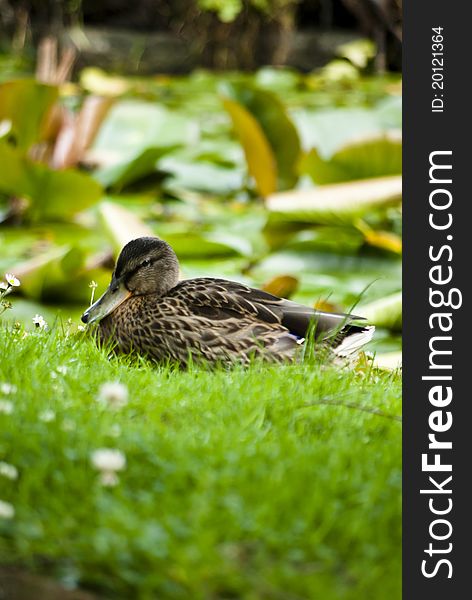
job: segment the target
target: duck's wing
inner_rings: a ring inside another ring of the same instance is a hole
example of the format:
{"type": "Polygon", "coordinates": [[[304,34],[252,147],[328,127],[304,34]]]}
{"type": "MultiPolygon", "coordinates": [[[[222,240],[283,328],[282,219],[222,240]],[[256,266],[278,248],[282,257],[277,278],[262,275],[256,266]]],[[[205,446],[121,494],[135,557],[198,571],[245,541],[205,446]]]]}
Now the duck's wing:
{"type": "Polygon", "coordinates": [[[284,327],[277,315],[264,307],[253,302],[234,290],[228,290],[223,280],[196,279],[182,281],[164,296],[151,297],[146,300],[148,307],[140,323],[142,332],[139,336],[139,328],[133,327],[131,333],[134,347],[140,348],[142,352],[157,360],[171,358],[183,365],[187,364],[190,355],[195,362],[201,359],[210,363],[227,363],[240,362],[247,365],[252,358],[259,356],[274,362],[294,359],[300,347],[299,340],[284,327]]]}
{"type": "Polygon", "coordinates": [[[243,317],[249,317],[265,323],[282,325],[291,333],[299,337],[305,337],[310,327],[315,327],[317,335],[321,334],[325,337],[340,331],[347,326],[356,327],[350,324],[364,318],[340,313],[329,313],[317,310],[273,295],[267,292],[244,285],[240,283],[222,279],[204,278],[182,280],[169,294],[184,301],[196,316],[202,316],[215,320],[243,317]]]}

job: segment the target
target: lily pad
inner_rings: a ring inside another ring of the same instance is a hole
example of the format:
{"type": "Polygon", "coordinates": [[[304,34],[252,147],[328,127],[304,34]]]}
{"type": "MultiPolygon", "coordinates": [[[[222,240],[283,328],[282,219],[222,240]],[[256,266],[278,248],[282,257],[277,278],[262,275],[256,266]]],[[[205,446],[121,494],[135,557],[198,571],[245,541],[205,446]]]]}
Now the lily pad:
{"type": "Polygon", "coordinates": [[[402,292],[397,293],[384,297],[359,307],[362,315],[375,325],[395,331],[401,330],[402,326],[402,292]]]}
{"type": "Polygon", "coordinates": [[[352,227],[332,227],[323,225],[312,229],[305,229],[292,236],[283,246],[284,248],[303,252],[317,251],[332,252],[342,254],[348,254],[357,253],[363,242],[362,235],[352,227]]]}
{"type": "Polygon", "coordinates": [[[34,299],[39,299],[44,298],[46,287],[56,286],[61,283],[70,282],[71,277],[77,274],[80,269],[84,265],[85,257],[84,253],[77,248],[68,246],[64,246],[54,248],[46,252],[14,266],[13,269],[16,275],[21,281],[21,292],[34,299]]]}
{"type": "Polygon", "coordinates": [[[256,180],[260,193],[265,196],[275,190],[274,184],[279,189],[283,190],[293,188],[298,178],[296,167],[300,152],[300,143],[297,131],[286,111],[285,107],[275,94],[267,90],[263,90],[249,85],[227,83],[221,86],[222,102],[232,118],[234,128],[244,148],[249,170],[256,180]]]}
{"type": "Polygon", "coordinates": [[[165,236],[165,240],[172,246],[179,258],[200,259],[218,257],[227,257],[245,255],[250,255],[251,251],[251,245],[244,238],[240,238],[236,236],[219,234],[216,232],[198,232],[192,233],[187,232],[183,233],[170,233],[165,236]]]}
{"type": "Polygon", "coordinates": [[[94,154],[107,157],[107,165],[131,160],[139,153],[149,148],[164,147],[188,144],[195,140],[198,135],[198,127],[194,122],[183,115],[152,103],[135,100],[124,100],[115,104],[108,114],[92,146],[94,154]]]}
{"type": "Polygon", "coordinates": [[[198,162],[186,159],[172,154],[162,158],[159,165],[161,169],[170,175],[163,183],[163,189],[178,196],[181,190],[190,190],[204,193],[216,196],[230,196],[235,194],[241,190],[244,185],[244,175],[242,171],[237,169],[225,167],[214,163],[202,160],[198,162]]]}
{"type": "Polygon", "coordinates": [[[115,191],[120,191],[129,185],[156,172],[158,160],[176,148],[176,146],[168,147],[151,147],[137,153],[134,158],[112,165],[103,167],[97,170],[94,174],[95,179],[106,188],[115,191]]]}
{"type": "Polygon", "coordinates": [[[334,154],[341,147],[362,137],[369,137],[379,136],[394,128],[396,123],[401,120],[401,100],[394,99],[387,105],[380,103],[375,108],[331,108],[315,111],[307,109],[296,109],[291,112],[291,116],[297,128],[302,143],[302,147],[308,151],[315,147],[322,157],[328,157],[334,154]]]}
{"type": "Polygon", "coordinates": [[[87,67],[81,71],[80,78],[80,85],[86,90],[97,95],[109,97],[114,97],[124,95],[132,86],[130,80],[123,77],[108,74],[100,68],[92,67],[87,67]]]}
{"type": "Polygon", "coordinates": [[[277,67],[265,66],[258,70],[255,75],[255,82],[259,88],[263,88],[269,90],[280,93],[281,91],[292,90],[298,86],[299,86],[302,80],[302,75],[296,70],[285,67],[277,67]]]}
{"type": "Polygon", "coordinates": [[[233,100],[227,98],[223,100],[223,105],[231,117],[239,138],[244,149],[249,172],[254,179],[259,193],[263,196],[273,193],[277,188],[277,166],[275,157],[264,133],[260,125],[250,112],[233,100]]]}
{"type": "Polygon", "coordinates": [[[23,79],[25,80],[12,81],[0,84],[0,122],[6,120],[11,122],[11,134],[15,138],[15,147],[25,150],[35,143],[42,141],[46,133],[46,122],[48,114],[58,97],[58,91],[57,87],[39,83],[35,80],[23,79]]]}
{"type": "Polygon", "coordinates": [[[146,225],[142,220],[130,211],[112,202],[103,202],[99,207],[99,216],[104,229],[111,241],[116,257],[124,246],[130,241],[139,237],[155,235],[151,228],[146,225]]]}
{"type": "Polygon", "coordinates": [[[37,163],[22,155],[20,151],[0,141],[0,191],[15,197],[25,198],[29,201],[28,214],[32,220],[64,219],[94,204],[101,197],[102,188],[93,178],[86,174],[73,169],[58,171],[53,170],[41,163],[37,163]]]}
{"type": "Polygon", "coordinates": [[[370,60],[374,59],[376,52],[376,46],[372,41],[366,38],[362,38],[343,44],[337,48],[337,54],[341,57],[348,59],[353,65],[360,69],[366,68],[370,60]]]}
{"type": "Polygon", "coordinates": [[[290,298],[296,291],[299,285],[299,280],[291,275],[280,275],[272,278],[263,284],[262,289],[276,296],[286,298],[290,298]]]}
{"type": "Polygon", "coordinates": [[[351,182],[326,185],[310,189],[296,190],[289,192],[282,192],[269,196],[266,201],[267,207],[273,219],[321,223],[332,223],[351,222],[368,212],[377,209],[397,205],[401,201],[402,187],[401,177],[383,177],[351,182]]]}
{"type": "Polygon", "coordinates": [[[390,231],[376,230],[373,229],[362,220],[358,220],[355,224],[357,228],[364,236],[366,243],[372,246],[400,255],[402,254],[402,240],[400,236],[395,233],[390,231]]]}
{"type": "Polygon", "coordinates": [[[332,183],[384,176],[401,174],[402,168],[402,148],[401,139],[397,136],[383,136],[357,140],[345,145],[327,160],[323,158],[315,147],[304,156],[300,164],[300,173],[309,175],[315,183],[320,184],[332,183]]]}

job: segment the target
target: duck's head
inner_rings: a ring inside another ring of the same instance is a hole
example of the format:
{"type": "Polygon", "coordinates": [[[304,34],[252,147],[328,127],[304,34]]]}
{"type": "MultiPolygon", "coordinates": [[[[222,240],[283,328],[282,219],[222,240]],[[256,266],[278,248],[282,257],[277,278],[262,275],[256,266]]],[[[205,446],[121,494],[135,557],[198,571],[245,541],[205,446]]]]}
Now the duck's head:
{"type": "Polygon", "coordinates": [[[171,247],[165,241],[152,237],[141,237],[130,242],[124,246],[117,260],[110,284],[104,294],[91,306],[84,312],[81,318],[84,323],[92,323],[101,319],[112,312],[130,297],[151,294],[165,294],[177,284],[179,277],[179,265],[177,257],[171,247]]]}

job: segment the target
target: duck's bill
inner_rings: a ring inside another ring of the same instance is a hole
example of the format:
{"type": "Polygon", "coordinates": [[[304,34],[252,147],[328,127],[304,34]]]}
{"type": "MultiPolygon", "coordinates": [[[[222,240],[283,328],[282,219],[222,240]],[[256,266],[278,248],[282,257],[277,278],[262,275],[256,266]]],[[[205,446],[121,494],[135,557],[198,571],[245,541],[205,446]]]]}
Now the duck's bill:
{"type": "Polygon", "coordinates": [[[126,300],[132,295],[130,291],[125,288],[123,284],[117,284],[112,282],[104,294],[93,304],[85,311],[81,317],[82,322],[90,324],[99,321],[111,313],[126,300]]]}

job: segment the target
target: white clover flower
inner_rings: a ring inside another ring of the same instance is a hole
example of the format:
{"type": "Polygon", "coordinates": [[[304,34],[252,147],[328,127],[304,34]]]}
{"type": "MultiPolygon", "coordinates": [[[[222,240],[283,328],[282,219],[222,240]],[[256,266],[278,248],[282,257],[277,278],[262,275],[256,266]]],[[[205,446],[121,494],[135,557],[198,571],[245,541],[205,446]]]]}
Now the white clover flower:
{"type": "Polygon", "coordinates": [[[123,470],[126,465],[126,457],[121,451],[114,449],[102,448],[94,451],[91,456],[91,461],[95,469],[97,469],[100,473],[100,480],[103,486],[113,486],[120,482],[116,472],[123,470]]]}
{"type": "Polygon", "coordinates": [[[109,471],[105,471],[100,474],[100,480],[101,484],[105,487],[112,487],[116,486],[119,482],[119,478],[117,474],[114,472],[109,471]]]}
{"type": "Polygon", "coordinates": [[[51,410],[46,410],[41,413],[40,413],[38,417],[41,421],[46,423],[51,422],[55,420],[56,416],[55,412],[51,410]]]}
{"type": "Polygon", "coordinates": [[[5,276],[5,278],[8,283],[11,287],[16,287],[20,286],[20,280],[16,278],[13,274],[6,273],[5,276]]]}
{"type": "Polygon", "coordinates": [[[48,325],[42,315],[37,314],[32,318],[33,322],[37,328],[42,329],[47,329],[48,325]]]}
{"type": "Polygon", "coordinates": [[[15,466],[5,462],[0,461],[0,476],[2,476],[12,480],[16,480],[18,477],[18,471],[16,467],[15,466]]]}
{"type": "Polygon", "coordinates": [[[15,513],[15,509],[14,509],[13,505],[7,502],[0,500],[0,518],[6,519],[10,519],[14,517],[15,513]]]}
{"type": "Polygon", "coordinates": [[[0,137],[3,137],[9,133],[11,129],[12,125],[12,121],[8,119],[4,119],[0,121],[0,137]]]}
{"type": "Polygon", "coordinates": [[[102,448],[95,450],[92,454],[92,461],[93,465],[97,470],[104,471],[118,471],[123,470],[126,465],[126,457],[120,450],[107,448],[102,448]]]}
{"type": "Polygon", "coordinates": [[[106,382],[100,387],[97,399],[100,402],[108,405],[113,408],[120,408],[126,405],[128,401],[128,389],[124,384],[114,381],[116,382],[106,382]]]}
{"type": "Polygon", "coordinates": [[[78,325],[77,329],[79,332],[83,332],[86,331],[86,327],[83,325],[78,325]]]}
{"type": "Polygon", "coordinates": [[[0,384],[0,392],[5,395],[14,394],[17,392],[17,386],[9,383],[4,383],[0,384]]]}
{"type": "Polygon", "coordinates": [[[53,379],[57,379],[59,373],[61,375],[66,375],[69,367],[60,365],[61,366],[56,367],[55,371],[53,371],[50,373],[50,377],[53,379]]]}
{"type": "Polygon", "coordinates": [[[12,413],[14,408],[14,406],[12,402],[5,400],[0,399],[0,413],[6,414],[8,415],[12,413]]]}

